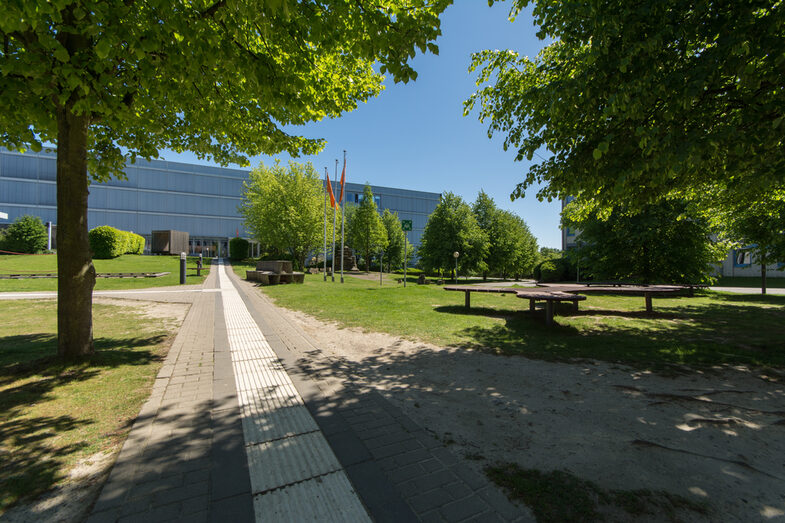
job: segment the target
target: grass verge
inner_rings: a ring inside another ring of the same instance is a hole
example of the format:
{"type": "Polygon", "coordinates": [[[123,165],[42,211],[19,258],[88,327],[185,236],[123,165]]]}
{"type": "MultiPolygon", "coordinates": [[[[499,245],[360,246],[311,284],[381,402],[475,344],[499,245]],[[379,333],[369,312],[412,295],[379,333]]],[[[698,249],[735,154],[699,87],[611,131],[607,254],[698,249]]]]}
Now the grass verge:
{"type": "MultiPolygon", "coordinates": [[[[740,287],[760,290],[761,286],[761,277],[720,277],[714,285],[724,287],[740,287]]],[[[775,278],[767,277],[766,282],[768,288],[785,288],[785,277],[775,278]]]]}
{"type": "Polygon", "coordinates": [[[89,362],[66,364],[56,358],[56,301],[2,301],[0,316],[0,444],[3,466],[0,470],[0,514],[17,502],[29,499],[66,481],[69,471],[80,461],[98,452],[111,451],[118,448],[147,396],[171,341],[169,329],[163,319],[154,319],[122,307],[98,304],[94,305],[94,330],[96,353],[89,362]]]}
{"type": "Polygon", "coordinates": [[[425,341],[444,346],[454,346],[547,360],[592,359],[656,369],[676,365],[707,366],[721,364],[746,364],[760,366],[785,367],[785,296],[740,295],[706,292],[691,298],[684,297],[654,298],[654,313],[646,314],[643,296],[589,295],[576,314],[569,307],[557,308],[556,325],[551,328],[544,325],[542,310],[528,312],[528,301],[503,294],[472,294],[472,309],[464,309],[464,293],[446,291],[435,285],[420,286],[391,283],[381,286],[376,282],[347,277],[345,284],[324,282],[321,275],[306,275],[305,284],[263,287],[263,291],[281,306],[302,311],[326,321],[334,321],[346,327],[357,327],[425,341]]]}
{"type": "MultiPolygon", "coordinates": [[[[97,273],[146,273],[169,272],[170,274],[155,278],[97,278],[95,290],[131,289],[179,285],[179,256],[124,255],[114,259],[93,261],[97,273]]],[[[19,272],[32,273],[57,273],[57,255],[2,255],[0,259],[0,274],[19,272]]],[[[46,279],[0,279],[0,292],[45,291],[57,291],[57,278],[46,279]]],[[[204,258],[204,269],[201,276],[196,276],[196,257],[188,257],[187,261],[186,284],[201,284],[209,272],[210,258],[204,258]]]]}
{"type": "Polygon", "coordinates": [[[523,469],[515,464],[502,464],[488,467],[484,470],[489,478],[507,491],[509,497],[524,502],[533,512],[538,521],[565,521],[588,522],[612,520],[632,521],[647,514],[667,517],[671,521],[682,521],[689,513],[707,514],[708,506],[664,491],[640,490],[615,490],[605,489],[589,481],[584,480],[564,471],[543,472],[533,469],[523,469]]]}

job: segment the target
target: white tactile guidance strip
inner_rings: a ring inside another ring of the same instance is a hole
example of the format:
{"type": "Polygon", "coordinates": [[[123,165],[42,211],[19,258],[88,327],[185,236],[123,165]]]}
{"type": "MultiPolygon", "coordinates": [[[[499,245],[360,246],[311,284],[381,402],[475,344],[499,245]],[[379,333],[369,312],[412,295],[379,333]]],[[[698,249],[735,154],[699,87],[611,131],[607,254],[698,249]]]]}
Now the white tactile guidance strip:
{"type": "Polygon", "coordinates": [[[253,493],[256,521],[371,521],[341,466],[307,409],[278,358],[265,339],[225,272],[225,266],[221,263],[218,273],[228,337],[242,417],[244,436],[253,493]]]}

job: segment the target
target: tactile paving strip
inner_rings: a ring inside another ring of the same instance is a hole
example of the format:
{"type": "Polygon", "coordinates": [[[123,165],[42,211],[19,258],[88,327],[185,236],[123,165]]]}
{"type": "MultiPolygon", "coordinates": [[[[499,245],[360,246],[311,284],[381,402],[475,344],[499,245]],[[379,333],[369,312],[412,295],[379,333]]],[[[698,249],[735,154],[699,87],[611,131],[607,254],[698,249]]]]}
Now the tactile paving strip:
{"type": "Polygon", "coordinates": [[[334,454],[307,409],[280,361],[267,342],[221,264],[218,273],[228,337],[242,417],[245,442],[257,521],[370,521],[367,513],[334,454]]]}

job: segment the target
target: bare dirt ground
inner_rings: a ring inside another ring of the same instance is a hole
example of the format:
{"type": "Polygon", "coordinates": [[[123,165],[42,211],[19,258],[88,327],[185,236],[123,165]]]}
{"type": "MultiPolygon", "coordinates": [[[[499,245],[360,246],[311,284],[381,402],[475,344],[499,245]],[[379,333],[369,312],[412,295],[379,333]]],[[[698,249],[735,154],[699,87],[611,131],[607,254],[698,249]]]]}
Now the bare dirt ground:
{"type": "Polygon", "coordinates": [[[326,354],[352,373],[363,385],[376,389],[479,470],[492,463],[509,462],[544,471],[564,470],[609,489],[643,489],[662,490],[710,505],[705,521],[785,521],[785,373],[736,367],[687,372],[677,376],[664,376],[600,362],[553,363],[416,343],[392,336],[330,326],[302,313],[286,311],[326,354]]]}
{"type": "MultiPolygon", "coordinates": [[[[67,522],[82,521],[86,518],[102,487],[120,450],[119,446],[111,451],[98,453],[81,460],[69,473],[68,478],[63,484],[46,493],[29,503],[15,506],[0,516],[1,521],[12,523],[67,522]]],[[[148,301],[126,300],[103,298],[96,298],[93,303],[115,305],[131,309],[137,313],[150,318],[164,321],[165,328],[174,333],[182,323],[189,308],[187,303],[164,303],[148,301]]]]}

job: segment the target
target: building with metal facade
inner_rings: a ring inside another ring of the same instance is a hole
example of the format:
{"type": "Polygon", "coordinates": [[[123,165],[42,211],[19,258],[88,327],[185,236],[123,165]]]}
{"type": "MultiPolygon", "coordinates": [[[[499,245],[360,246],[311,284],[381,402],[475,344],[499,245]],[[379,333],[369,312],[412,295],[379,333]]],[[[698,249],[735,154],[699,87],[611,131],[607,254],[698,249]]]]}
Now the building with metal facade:
{"type": "MultiPolygon", "coordinates": [[[[226,253],[228,240],[236,235],[247,236],[238,208],[242,200],[243,183],[249,179],[247,170],[198,165],[158,160],[149,161],[141,160],[134,164],[128,164],[125,170],[126,178],[91,184],[88,202],[88,228],[107,225],[145,235],[149,247],[152,230],[176,230],[189,232],[192,251],[213,255],[226,253]]],[[[8,223],[25,214],[38,216],[45,222],[56,222],[56,155],[48,152],[22,154],[0,149],[0,211],[8,214],[8,223]]],[[[381,211],[386,208],[398,213],[400,218],[413,220],[413,230],[409,234],[409,242],[418,246],[428,216],[439,202],[441,194],[371,186],[381,211]]],[[[362,198],[363,184],[346,183],[346,202],[358,201],[362,198]]]]}

